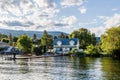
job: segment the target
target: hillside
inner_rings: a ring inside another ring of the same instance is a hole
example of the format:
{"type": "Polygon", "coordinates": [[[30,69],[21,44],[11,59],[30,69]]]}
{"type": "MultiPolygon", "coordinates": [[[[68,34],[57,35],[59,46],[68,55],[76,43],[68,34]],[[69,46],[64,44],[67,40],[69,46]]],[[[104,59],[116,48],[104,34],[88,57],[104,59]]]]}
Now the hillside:
{"type": "MultiPolygon", "coordinates": [[[[14,36],[19,36],[23,34],[27,34],[28,36],[32,37],[33,34],[36,34],[38,38],[42,38],[41,37],[43,33],[42,31],[30,31],[16,30],[10,30],[4,29],[0,29],[0,33],[3,34],[9,35],[10,33],[14,36]]],[[[55,36],[59,36],[62,32],[64,35],[68,35],[68,34],[63,32],[57,31],[47,31],[50,35],[55,36]]]]}

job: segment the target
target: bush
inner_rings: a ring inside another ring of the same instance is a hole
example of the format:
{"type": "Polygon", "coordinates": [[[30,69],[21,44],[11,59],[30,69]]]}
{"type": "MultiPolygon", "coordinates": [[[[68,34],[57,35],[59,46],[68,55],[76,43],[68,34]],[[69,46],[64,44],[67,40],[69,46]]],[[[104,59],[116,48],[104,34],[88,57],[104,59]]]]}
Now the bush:
{"type": "Polygon", "coordinates": [[[87,49],[85,51],[88,56],[100,56],[100,48],[97,46],[95,46],[91,44],[92,45],[87,46],[87,49]]]}
{"type": "Polygon", "coordinates": [[[33,46],[32,49],[32,53],[36,54],[34,55],[39,55],[43,54],[42,50],[42,46],[38,46],[38,47],[33,46]]]}
{"type": "Polygon", "coordinates": [[[74,48],[70,51],[69,50],[69,54],[72,56],[85,56],[85,53],[83,52],[78,52],[78,49],[74,48]]]}

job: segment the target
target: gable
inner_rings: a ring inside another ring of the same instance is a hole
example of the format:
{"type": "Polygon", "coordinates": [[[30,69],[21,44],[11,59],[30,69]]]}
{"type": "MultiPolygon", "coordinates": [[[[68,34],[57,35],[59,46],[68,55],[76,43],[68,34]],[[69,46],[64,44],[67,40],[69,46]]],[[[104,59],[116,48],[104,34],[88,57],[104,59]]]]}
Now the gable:
{"type": "Polygon", "coordinates": [[[77,44],[79,40],[78,38],[73,38],[69,39],[63,38],[61,39],[56,39],[53,41],[53,45],[57,45],[58,42],[61,42],[61,45],[71,45],[69,44],[73,45],[71,44],[76,45],[77,45],[77,44]]]}

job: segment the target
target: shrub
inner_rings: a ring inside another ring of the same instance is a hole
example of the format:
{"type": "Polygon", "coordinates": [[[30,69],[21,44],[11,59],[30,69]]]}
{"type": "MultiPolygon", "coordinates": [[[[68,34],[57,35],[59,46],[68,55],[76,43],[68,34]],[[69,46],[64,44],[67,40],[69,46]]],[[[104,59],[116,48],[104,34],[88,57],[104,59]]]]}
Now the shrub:
{"type": "Polygon", "coordinates": [[[85,51],[88,56],[100,56],[100,50],[98,46],[95,46],[91,44],[92,45],[87,46],[87,49],[85,51]]]}

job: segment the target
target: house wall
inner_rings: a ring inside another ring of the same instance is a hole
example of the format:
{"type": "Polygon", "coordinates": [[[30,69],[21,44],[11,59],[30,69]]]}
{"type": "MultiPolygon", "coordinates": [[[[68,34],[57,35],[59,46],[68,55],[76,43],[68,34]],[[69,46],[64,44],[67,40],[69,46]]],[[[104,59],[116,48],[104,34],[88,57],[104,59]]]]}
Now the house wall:
{"type": "Polygon", "coordinates": [[[75,48],[79,49],[78,45],[72,45],[74,46],[69,45],[65,45],[57,46],[59,45],[54,45],[54,48],[53,49],[55,53],[66,53],[70,51],[70,49],[75,48]]]}

